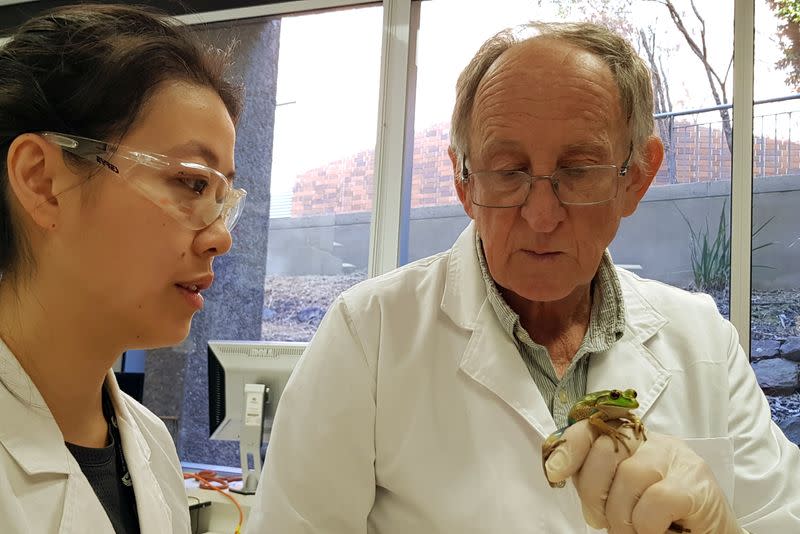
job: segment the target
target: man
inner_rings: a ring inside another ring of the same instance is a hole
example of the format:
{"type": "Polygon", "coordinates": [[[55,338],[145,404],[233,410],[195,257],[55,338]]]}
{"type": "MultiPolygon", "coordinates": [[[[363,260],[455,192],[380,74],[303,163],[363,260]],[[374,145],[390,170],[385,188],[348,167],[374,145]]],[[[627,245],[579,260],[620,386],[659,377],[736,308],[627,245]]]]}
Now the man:
{"type": "Polygon", "coordinates": [[[622,218],[632,214],[654,178],[663,157],[663,145],[653,136],[652,93],[648,70],[627,42],[600,26],[530,24],[530,38],[504,32],[489,40],[465,69],[458,82],[450,149],[458,195],[472,221],[451,250],[362,283],[343,294],[331,307],[283,394],[249,531],[284,533],[576,533],[608,528],[615,533],[665,533],[800,532],[800,453],[771,421],[769,409],[731,325],[720,317],[710,297],[689,293],[615,269],[606,251],[622,218]],[[635,388],[647,441],[623,425],[627,447],[617,447],[584,421],[570,427],[546,465],[552,482],[570,479],[563,489],[551,489],[542,467],[540,450],[546,437],[567,422],[568,409],[588,391],[635,388]]]}

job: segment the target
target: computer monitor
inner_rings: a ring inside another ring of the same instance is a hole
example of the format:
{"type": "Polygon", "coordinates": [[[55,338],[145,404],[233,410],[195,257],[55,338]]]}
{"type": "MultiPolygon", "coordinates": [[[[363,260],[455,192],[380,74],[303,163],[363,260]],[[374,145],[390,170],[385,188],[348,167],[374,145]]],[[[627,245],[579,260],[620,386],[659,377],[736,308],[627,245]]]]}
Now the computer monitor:
{"type": "Polygon", "coordinates": [[[209,422],[210,439],[239,440],[243,487],[239,492],[248,494],[255,493],[261,469],[261,445],[268,441],[279,400],[294,367],[308,344],[302,342],[247,341],[208,341],[209,422]]]}

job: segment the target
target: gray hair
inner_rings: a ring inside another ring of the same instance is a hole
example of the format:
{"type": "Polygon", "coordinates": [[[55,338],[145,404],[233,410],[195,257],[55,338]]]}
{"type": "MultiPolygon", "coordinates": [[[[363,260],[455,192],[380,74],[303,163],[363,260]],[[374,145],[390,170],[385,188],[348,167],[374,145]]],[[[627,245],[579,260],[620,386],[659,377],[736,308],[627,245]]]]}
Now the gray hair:
{"type": "Polygon", "coordinates": [[[456,101],[452,117],[450,135],[452,150],[461,157],[467,153],[471,123],[472,109],[479,84],[495,61],[506,51],[516,45],[537,38],[547,38],[563,41],[600,58],[610,69],[619,90],[621,109],[631,130],[633,147],[632,161],[639,166],[644,166],[642,148],[654,131],[653,107],[653,93],[650,70],[628,41],[606,27],[592,23],[547,23],[532,21],[527,24],[503,30],[485,42],[459,76],[456,86],[456,101]]]}

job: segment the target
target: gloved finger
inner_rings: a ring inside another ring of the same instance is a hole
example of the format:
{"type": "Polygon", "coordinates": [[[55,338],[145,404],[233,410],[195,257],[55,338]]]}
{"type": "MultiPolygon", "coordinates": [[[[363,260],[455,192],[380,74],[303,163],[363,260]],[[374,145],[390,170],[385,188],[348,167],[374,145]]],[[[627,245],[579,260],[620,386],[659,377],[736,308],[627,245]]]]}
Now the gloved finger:
{"type": "Polygon", "coordinates": [[[545,464],[546,476],[553,483],[564,481],[579,470],[598,433],[590,427],[588,421],[584,420],[576,423],[567,428],[561,437],[565,441],[558,445],[550,455],[545,464]]]}
{"type": "MultiPolygon", "coordinates": [[[[609,531],[615,534],[642,534],[636,528],[633,519],[633,512],[645,491],[650,487],[663,479],[663,465],[655,464],[647,460],[647,444],[645,444],[637,451],[637,455],[621,462],[617,467],[613,482],[609,490],[605,508],[606,517],[609,525],[609,531]],[[643,455],[644,460],[638,456],[643,455]]],[[[656,532],[663,534],[666,528],[656,532]]]]}
{"type": "MultiPolygon", "coordinates": [[[[667,479],[653,484],[644,491],[632,512],[632,520],[635,530],[639,534],[662,534],[667,531],[671,523],[676,522],[685,527],[689,526],[685,519],[691,514],[693,504],[691,497],[684,491],[683,484],[676,488],[676,481],[667,479]]],[[[696,528],[691,531],[696,533],[696,528]]]]}
{"type": "Polygon", "coordinates": [[[573,479],[581,500],[584,517],[587,523],[594,528],[600,529],[609,527],[607,515],[607,500],[610,490],[615,479],[618,466],[633,453],[638,449],[640,442],[634,437],[632,429],[626,426],[620,426],[618,421],[612,421],[611,426],[616,428],[621,435],[623,442],[617,442],[608,435],[601,435],[594,442],[585,460],[583,465],[573,479]]]}

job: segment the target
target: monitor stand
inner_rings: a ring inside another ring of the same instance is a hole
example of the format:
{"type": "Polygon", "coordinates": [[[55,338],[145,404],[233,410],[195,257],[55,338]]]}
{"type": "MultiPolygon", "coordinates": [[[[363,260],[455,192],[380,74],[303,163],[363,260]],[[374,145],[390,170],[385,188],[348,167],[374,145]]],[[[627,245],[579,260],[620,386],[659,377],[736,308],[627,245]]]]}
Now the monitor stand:
{"type": "Polygon", "coordinates": [[[261,453],[264,426],[265,404],[268,400],[269,389],[263,384],[246,384],[244,388],[244,397],[243,410],[240,428],[240,457],[242,473],[242,486],[241,490],[231,489],[230,491],[247,495],[255,494],[262,468],[261,453]]]}

